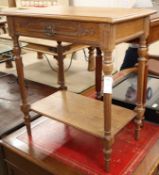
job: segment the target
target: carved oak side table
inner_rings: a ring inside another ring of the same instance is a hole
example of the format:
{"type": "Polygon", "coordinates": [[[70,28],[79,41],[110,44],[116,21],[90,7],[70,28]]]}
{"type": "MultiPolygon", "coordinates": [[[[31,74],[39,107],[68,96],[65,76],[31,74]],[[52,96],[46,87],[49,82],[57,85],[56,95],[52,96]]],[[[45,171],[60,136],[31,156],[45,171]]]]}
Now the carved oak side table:
{"type": "Polygon", "coordinates": [[[1,11],[0,15],[6,15],[9,29],[9,33],[14,42],[14,52],[16,56],[16,64],[19,81],[22,103],[21,108],[24,114],[24,118],[26,125],[29,137],[31,140],[31,132],[29,116],[29,110],[32,110],[48,117],[64,123],[101,138],[104,144],[104,154],[106,171],[110,172],[110,164],[113,138],[123,127],[135,117],[135,124],[136,122],[135,136],[138,140],[144,112],[144,106],[143,102],[144,96],[146,69],[145,70],[147,51],[146,42],[149,32],[149,16],[156,11],[149,9],[126,9],[104,8],[60,7],[51,7],[53,8],[39,9],[9,9],[1,11]],[[28,104],[27,99],[27,95],[24,83],[24,76],[23,67],[18,40],[19,36],[27,36],[54,40],[89,45],[94,47],[98,47],[102,50],[104,55],[102,60],[103,64],[104,80],[104,102],[98,101],[69,92],[65,91],[60,91],[50,96],[31,105],[28,104]],[[116,106],[112,105],[112,73],[113,67],[112,56],[112,52],[116,44],[123,42],[126,42],[136,38],[140,38],[139,60],[138,73],[138,87],[136,112],[116,106]]]}

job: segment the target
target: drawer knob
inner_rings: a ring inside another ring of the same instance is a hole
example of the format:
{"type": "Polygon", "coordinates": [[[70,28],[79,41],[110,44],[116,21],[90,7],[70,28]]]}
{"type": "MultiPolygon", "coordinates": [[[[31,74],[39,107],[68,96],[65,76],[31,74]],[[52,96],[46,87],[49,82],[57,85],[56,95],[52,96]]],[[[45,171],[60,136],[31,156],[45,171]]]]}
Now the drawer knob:
{"type": "Polygon", "coordinates": [[[52,36],[56,34],[54,27],[55,26],[49,25],[45,27],[44,32],[47,36],[52,36]]]}

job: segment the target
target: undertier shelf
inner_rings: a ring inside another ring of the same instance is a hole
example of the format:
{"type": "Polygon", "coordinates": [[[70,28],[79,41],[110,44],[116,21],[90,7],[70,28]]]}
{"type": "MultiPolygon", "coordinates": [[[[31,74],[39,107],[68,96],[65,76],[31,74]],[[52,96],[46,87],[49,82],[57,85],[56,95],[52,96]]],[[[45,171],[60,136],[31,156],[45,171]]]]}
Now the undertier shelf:
{"type": "MultiPolygon", "coordinates": [[[[98,137],[103,138],[104,136],[104,119],[103,106],[103,102],[93,99],[77,94],[66,91],[59,91],[41,100],[36,102],[31,105],[31,110],[41,114],[50,118],[61,122],[78,129],[98,137]]],[[[116,134],[126,125],[137,115],[134,111],[121,107],[114,105],[112,105],[112,133],[113,137],[116,134]]]]}

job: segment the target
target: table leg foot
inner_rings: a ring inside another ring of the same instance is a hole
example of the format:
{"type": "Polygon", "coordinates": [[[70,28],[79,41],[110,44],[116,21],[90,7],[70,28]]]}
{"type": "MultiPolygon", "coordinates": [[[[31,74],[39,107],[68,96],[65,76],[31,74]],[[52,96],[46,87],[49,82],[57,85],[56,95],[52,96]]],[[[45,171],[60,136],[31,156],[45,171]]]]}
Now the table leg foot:
{"type": "Polygon", "coordinates": [[[103,98],[103,96],[101,92],[96,92],[96,99],[98,100],[102,100],[103,98]]]}
{"type": "Polygon", "coordinates": [[[138,140],[139,140],[140,136],[140,132],[142,125],[143,127],[143,123],[142,116],[143,116],[145,111],[144,108],[140,107],[136,107],[135,112],[136,110],[137,114],[135,121],[136,128],[135,129],[135,139],[138,140]]]}
{"type": "Polygon", "coordinates": [[[37,58],[39,59],[43,59],[44,57],[43,58],[43,53],[41,52],[37,52],[37,58]]]}
{"type": "Polygon", "coordinates": [[[108,144],[106,144],[107,145],[107,148],[104,149],[105,168],[106,172],[110,172],[111,152],[112,152],[112,149],[111,149],[111,139],[108,144]],[[109,147],[109,148],[108,148],[109,147]]]}
{"type": "Polygon", "coordinates": [[[23,112],[24,116],[24,121],[27,131],[29,137],[31,137],[32,133],[31,135],[31,126],[30,117],[29,113],[30,105],[21,105],[21,111],[23,112]]]}

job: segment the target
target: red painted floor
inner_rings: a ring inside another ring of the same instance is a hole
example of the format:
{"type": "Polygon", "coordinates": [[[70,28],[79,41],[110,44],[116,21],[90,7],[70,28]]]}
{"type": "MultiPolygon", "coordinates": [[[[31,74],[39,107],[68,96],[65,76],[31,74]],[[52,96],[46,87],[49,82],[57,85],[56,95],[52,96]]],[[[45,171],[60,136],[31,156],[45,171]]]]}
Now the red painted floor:
{"type": "MultiPolygon", "coordinates": [[[[60,123],[49,119],[45,119],[45,120],[36,126],[33,127],[33,141],[32,143],[34,148],[38,149],[46,155],[50,157],[55,158],[71,166],[75,167],[79,171],[84,174],[91,175],[108,175],[104,169],[104,162],[102,140],[93,136],[89,135],[60,123]]],[[[141,132],[141,137],[139,141],[134,141],[134,125],[135,124],[131,123],[126,127],[116,136],[115,141],[113,145],[112,159],[111,164],[111,172],[109,175],[131,175],[134,170],[139,163],[144,157],[155,141],[159,139],[159,126],[149,123],[145,122],[145,125],[141,132]]],[[[27,135],[28,134],[24,133],[16,138],[23,142],[27,143],[27,135]]]]}

